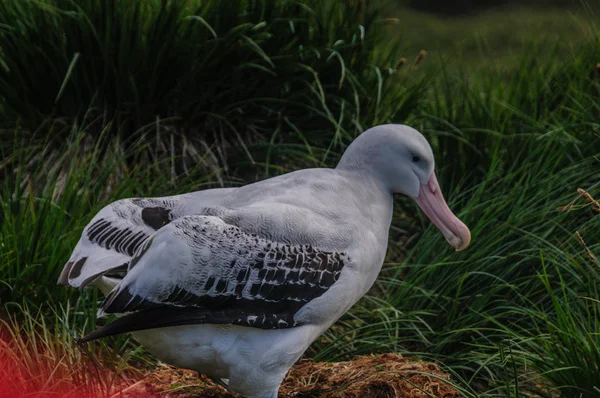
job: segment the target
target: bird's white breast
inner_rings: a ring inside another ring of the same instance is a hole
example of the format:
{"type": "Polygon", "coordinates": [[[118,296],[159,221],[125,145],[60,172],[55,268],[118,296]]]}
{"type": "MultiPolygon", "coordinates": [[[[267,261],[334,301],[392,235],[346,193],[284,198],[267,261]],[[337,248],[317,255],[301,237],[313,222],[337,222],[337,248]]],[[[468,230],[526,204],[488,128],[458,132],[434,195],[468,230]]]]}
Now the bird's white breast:
{"type": "Polygon", "coordinates": [[[266,330],[234,325],[187,325],[134,332],[132,336],[151,353],[161,360],[180,367],[196,370],[215,379],[228,379],[231,390],[250,396],[257,395],[277,388],[287,370],[295,363],[316,337],[322,333],[322,328],[308,325],[288,329],[266,330]]]}

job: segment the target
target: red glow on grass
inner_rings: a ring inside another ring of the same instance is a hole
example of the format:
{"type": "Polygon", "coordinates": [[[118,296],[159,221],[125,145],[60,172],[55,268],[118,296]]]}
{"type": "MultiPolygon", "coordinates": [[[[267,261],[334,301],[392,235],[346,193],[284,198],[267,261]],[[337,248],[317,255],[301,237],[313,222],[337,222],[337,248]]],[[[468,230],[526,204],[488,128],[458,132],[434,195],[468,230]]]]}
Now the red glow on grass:
{"type": "Polygon", "coordinates": [[[41,339],[39,335],[33,336],[25,336],[11,332],[4,325],[0,324],[0,398],[41,397],[64,398],[104,398],[118,392],[124,385],[123,379],[117,377],[111,372],[101,369],[87,356],[81,352],[79,348],[67,346],[61,341],[49,341],[41,339]]]}

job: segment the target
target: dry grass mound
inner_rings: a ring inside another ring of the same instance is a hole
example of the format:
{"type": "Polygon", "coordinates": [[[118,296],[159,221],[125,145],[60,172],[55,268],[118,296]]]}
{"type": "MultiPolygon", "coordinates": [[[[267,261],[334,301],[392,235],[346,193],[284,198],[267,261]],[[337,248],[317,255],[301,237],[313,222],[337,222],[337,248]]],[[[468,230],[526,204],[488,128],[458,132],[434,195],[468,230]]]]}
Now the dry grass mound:
{"type": "MultiPolygon", "coordinates": [[[[316,362],[308,360],[301,361],[293,367],[281,386],[279,397],[311,398],[315,397],[334,398],[360,398],[364,397],[379,398],[412,398],[431,397],[452,398],[461,396],[459,392],[450,385],[450,377],[435,364],[413,360],[394,354],[386,354],[379,356],[361,356],[352,361],[332,363],[316,362]]],[[[218,398],[231,398],[238,397],[203,376],[198,377],[196,372],[163,366],[121,392],[124,398],[149,397],[191,398],[195,397],[218,398]]]]}

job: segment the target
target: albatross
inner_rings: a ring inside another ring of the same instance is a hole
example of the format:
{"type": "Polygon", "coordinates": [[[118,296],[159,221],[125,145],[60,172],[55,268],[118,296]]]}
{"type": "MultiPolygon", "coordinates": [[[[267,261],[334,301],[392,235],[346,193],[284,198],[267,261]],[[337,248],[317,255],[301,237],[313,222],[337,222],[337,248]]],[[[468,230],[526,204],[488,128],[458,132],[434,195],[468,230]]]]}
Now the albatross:
{"type": "Polygon", "coordinates": [[[212,189],[168,197],[123,199],[107,205],[88,224],[58,280],[60,284],[80,288],[94,285],[106,295],[98,315],[118,314],[115,320],[83,337],[81,343],[131,331],[135,339],[160,360],[205,374],[235,392],[253,398],[276,398],[281,383],[287,372],[315,339],[325,331],[367,293],[379,274],[386,253],[395,193],[412,197],[456,250],[464,250],[470,243],[470,231],[451,211],[445,201],[434,172],[434,157],[429,143],[417,130],[404,125],[380,125],[367,130],[351,143],[335,168],[302,169],[237,188],[212,189]]]}

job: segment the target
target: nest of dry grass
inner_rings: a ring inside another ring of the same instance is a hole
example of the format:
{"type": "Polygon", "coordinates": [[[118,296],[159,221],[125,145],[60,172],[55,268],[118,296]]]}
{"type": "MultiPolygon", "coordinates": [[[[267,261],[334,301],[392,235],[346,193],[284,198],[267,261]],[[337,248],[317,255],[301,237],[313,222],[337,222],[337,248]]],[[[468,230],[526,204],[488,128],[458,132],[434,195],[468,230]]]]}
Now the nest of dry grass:
{"type": "MultiPolygon", "coordinates": [[[[421,398],[430,397],[453,398],[462,396],[450,383],[450,377],[435,364],[423,362],[393,354],[385,354],[378,356],[362,356],[351,361],[330,363],[307,360],[300,361],[291,370],[282,385],[278,396],[288,398],[311,398],[315,397],[332,398],[360,398],[364,397],[379,398],[421,398]]],[[[194,397],[219,398],[238,398],[204,376],[200,376],[195,372],[166,366],[162,366],[120,393],[123,398],[152,397],[165,397],[190,398],[194,397]]]]}

